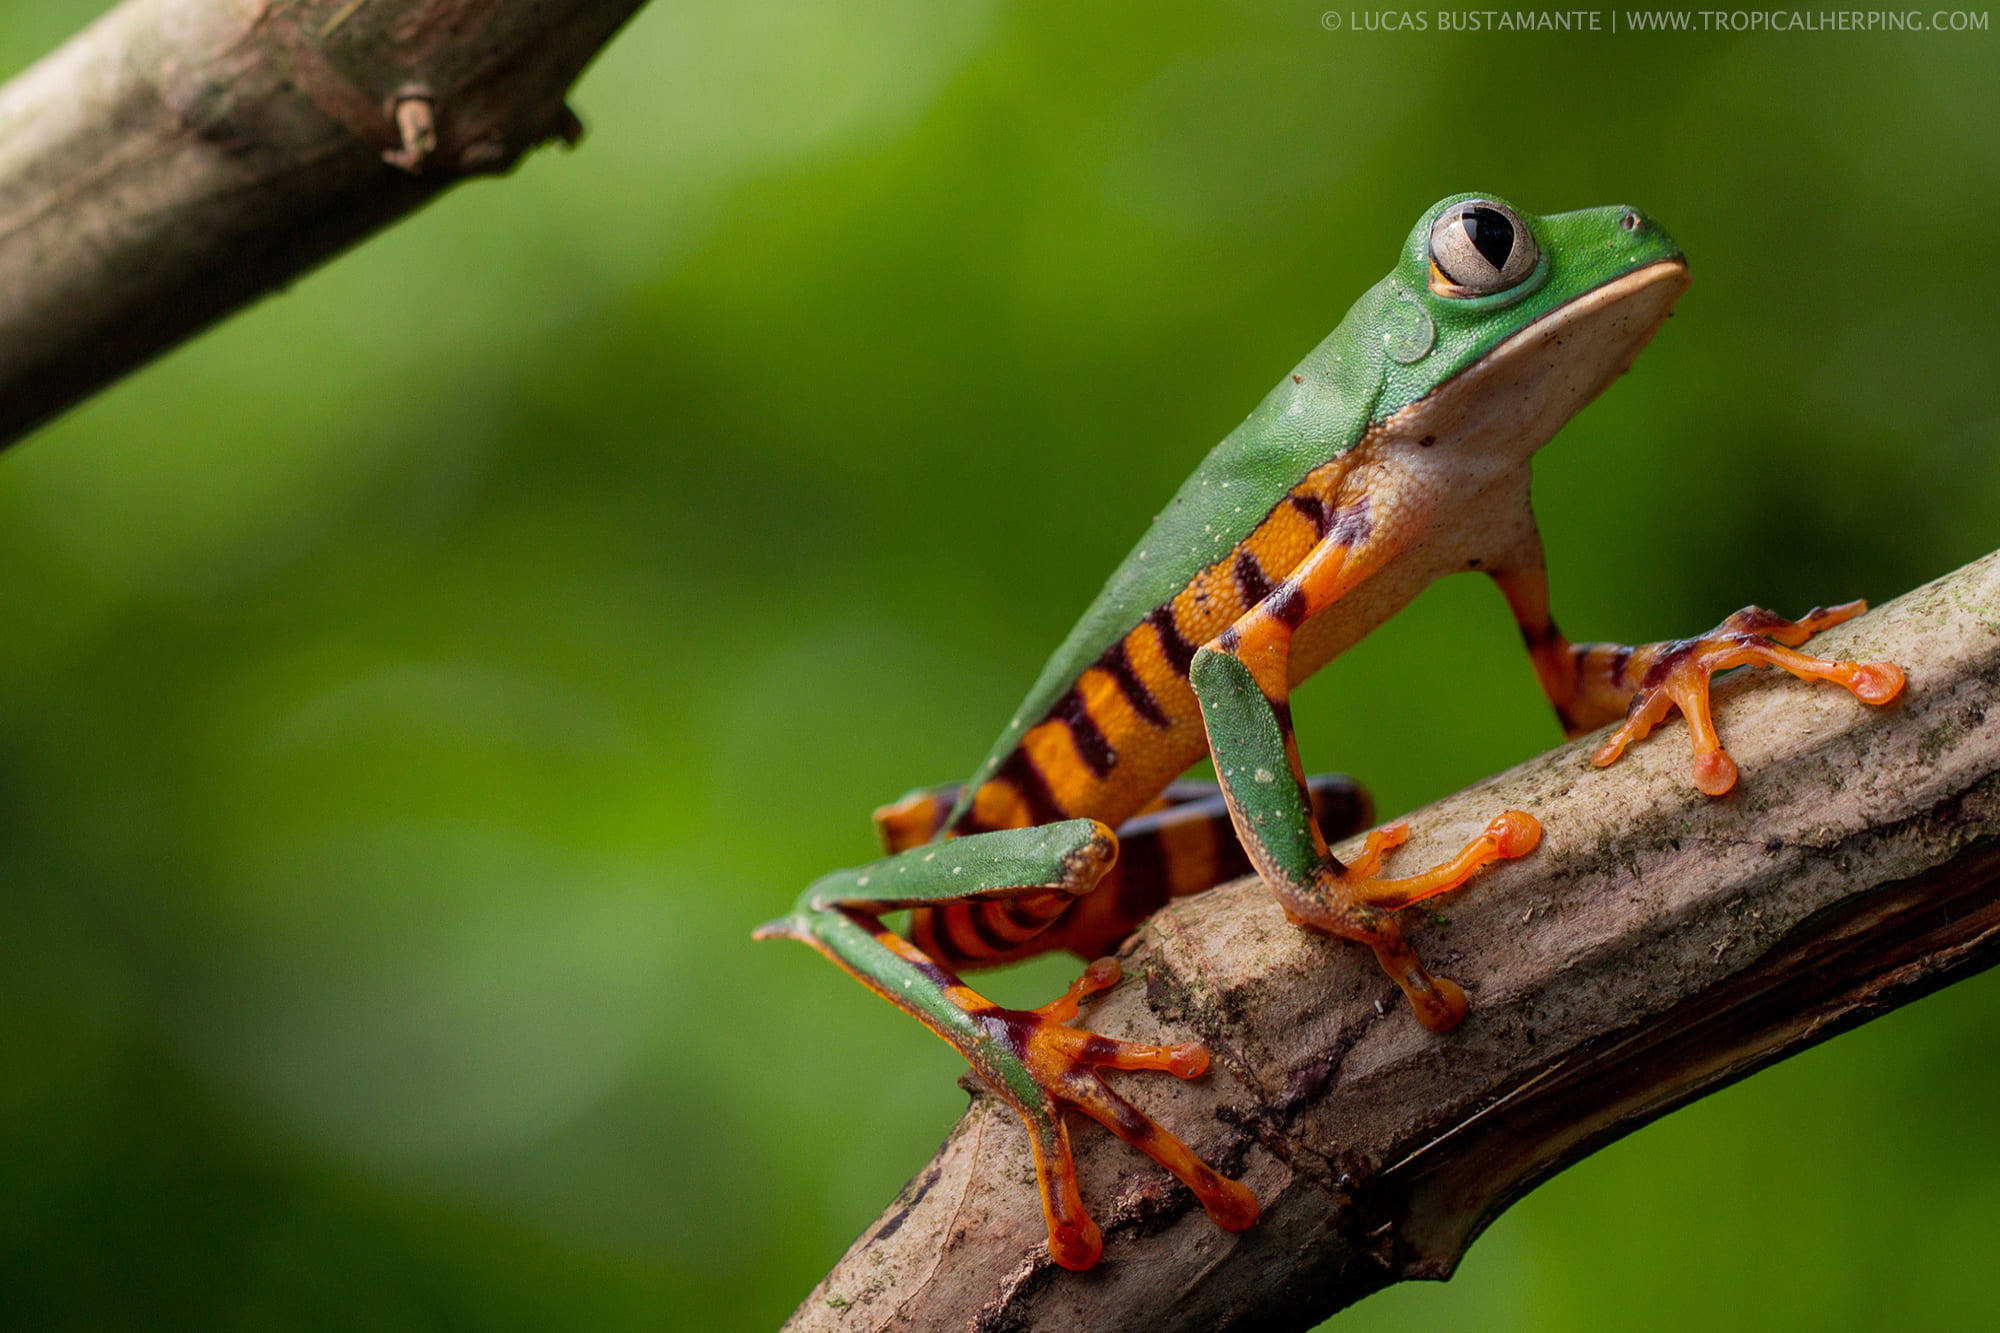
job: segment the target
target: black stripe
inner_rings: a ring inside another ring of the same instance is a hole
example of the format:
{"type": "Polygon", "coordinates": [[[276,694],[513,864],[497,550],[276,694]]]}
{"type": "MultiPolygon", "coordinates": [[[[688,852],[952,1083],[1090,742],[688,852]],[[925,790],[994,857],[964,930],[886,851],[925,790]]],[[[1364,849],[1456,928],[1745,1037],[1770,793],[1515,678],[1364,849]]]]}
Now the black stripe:
{"type": "MultiPolygon", "coordinates": [[[[1641,674],[1639,682],[1641,689],[1653,688],[1670,677],[1675,669],[1694,654],[1700,648],[1701,640],[1676,640],[1659,646],[1663,651],[1647,665],[1641,674]]],[[[1618,673],[1622,674],[1632,654],[1632,648],[1620,647],[1618,673]]],[[[1644,696],[1635,696],[1634,704],[1644,696]]]]}
{"type": "Polygon", "coordinates": [[[1117,753],[1091,715],[1078,688],[1072,687],[1051,711],[1051,716],[1059,719],[1068,727],[1078,753],[1095,778],[1104,779],[1117,763],[1117,753]]]}
{"type": "Polygon", "coordinates": [[[1044,775],[1024,749],[1017,747],[1000,767],[995,779],[1009,782],[1027,803],[1032,821],[1037,824],[1053,823],[1068,818],[1068,813],[1055,800],[1044,775]]]}
{"type": "Polygon", "coordinates": [[[1120,876],[1117,893],[1116,905],[1121,922],[1135,924],[1148,918],[1168,901],[1170,894],[1170,877],[1162,843],[1156,831],[1149,829],[1121,839],[1119,860],[1116,868],[1120,876]]]}
{"type": "Polygon", "coordinates": [[[992,956],[1004,954],[1018,947],[1016,942],[998,933],[990,922],[989,914],[994,905],[987,903],[972,903],[964,905],[965,914],[973,933],[992,956]]]}
{"type": "Polygon", "coordinates": [[[1119,1137],[1144,1151],[1148,1151],[1142,1145],[1159,1137],[1164,1131],[1144,1114],[1119,1095],[1107,1088],[1104,1092],[1113,1114],[1116,1126],[1108,1125],[1119,1137]]]}
{"type": "Polygon", "coordinates": [[[1239,553],[1234,563],[1233,573],[1244,607],[1251,607],[1261,602],[1270,590],[1271,584],[1255,555],[1247,550],[1239,553]]]}
{"type": "Polygon", "coordinates": [[[1183,679],[1187,676],[1195,648],[1180,632],[1171,604],[1167,603],[1156,608],[1148,618],[1158,634],[1163,653],[1172,669],[1183,679]]]}
{"type": "Polygon", "coordinates": [[[1273,617],[1288,628],[1295,629],[1307,618],[1307,601],[1302,589],[1296,582],[1288,579],[1271,594],[1268,602],[1269,610],[1273,617]]]}
{"type": "Polygon", "coordinates": [[[955,808],[963,789],[963,784],[950,784],[935,788],[931,796],[934,802],[929,841],[935,841],[942,832],[951,810],[955,808]]]}
{"type": "MultiPolygon", "coordinates": [[[[947,933],[944,916],[945,908],[930,910],[929,920],[923,934],[928,939],[916,941],[927,955],[952,968],[965,968],[978,965],[980,960],[964,952],[947,933]]],[[[917,937],[913,931],[913,941],[917,937]]]]}
{"type": "Polygon", "coordinates": [[[1168,721],[1151,692],[1137,677],[1122,638],[1102,655],[1096,665],[1112,677],[1127,702],[1137,714],[1156,727],[1166,728],[1168,721]]]}
{"type": "Polygon", "coordinates": [[[1292,711],[1288,699],[1281,700],[1267,700],[1276,718],[1283,736],[1289,738],[1293,733],[1293,724],[1292,711]]]}
{"type": "Polygon", "coordinates": [[[1322,831],[1330,839],[1337,839],[1365,829],[1372,821],[1372,803],[1365,790],[1354,780],[1338,774],[1319,774],[1307,778],[1307,787],[1311,804],[1322,831]]]}
{"type": "Polygon", "coordinates": [[[1073,1058],[1076,1064],[1089,1067],[1106,1065],[1120,1055],[1120,1044],[1110,1039],[1092,1033],[1079,1045],[1073,1058]]]}
{"type": "Polygon", "coordinates": [[[1052,905],[1052,910],[1041,912],[1030,911],[1020,899],[1006,899],[999,904],[1007,921],[1024,932],[1040,932],[1068,906],[1068,900],[1052,905]]]}
{"type": "Polygon", "coordinates": [[[1369,506],[1365,498],[1347,507],[1336,511],[1329,526],[1328,536],[1342,545],[1351,546],[1365,540],[1372,532],[1372,523],[1368,515],[1369,506]]]}
{"type": "Polygon", "coordinates": [[[1243,877],[1251,873],[1252,867],[1247,854],[1236,835],[1233,824],[1226,815],[1216,816],[1213,859],[1215,880],[1218,884],[1224,881],[1243,877]]]}
{"type": "Polygon", "coordinates": [[[1327,507],[1317,496],[1294,494],[1289,497],[1293,507],[1313,524],[1316,537],[1323,538],[1326,534],[1329,522],[1327,507]]]}

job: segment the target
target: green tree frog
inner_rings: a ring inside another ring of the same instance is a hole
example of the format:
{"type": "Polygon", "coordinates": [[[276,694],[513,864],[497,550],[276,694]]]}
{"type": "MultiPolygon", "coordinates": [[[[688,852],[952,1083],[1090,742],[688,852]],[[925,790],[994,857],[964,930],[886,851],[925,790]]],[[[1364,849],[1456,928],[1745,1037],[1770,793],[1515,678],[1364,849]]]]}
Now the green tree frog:
{"type": "Polygon", "coordinates": [[[1220,1227],[1241,1230],[1257,1217],[1256,1198],[1110,1089],[1098,1069],[1162,1070],[1187,1079],[1206,1071],[1204,1047],[1136,1044],[1070,1027],[1082,999],[1119,979],[1108,950],[1166,900],[1253,868],[1296,924],[1368,945],[1424,1026],[1442,1032],[1464,1017],[1465,993],[1421,965],[1393,918],[1398,909],[1460,886],[1486,864],[1531,853],[1541,829],[1530,813],[1505,810],[1451,859],[1397,878],[1382,873],[1385,857],[1409,835],[1401,823],[1371,833],[1355,860],[1336,860],[1326,841],[1368,823],[1366,797],[1345,780],[1304,777],[1287,706],[1292,688],[1448,573],[1478,570],[1494,580],[1512,608],[1542,687],[1569,735],[1625,717],[1592,761],[1605,766],[1678,707],[1689,722],[1695,784],[1719,796],[1738,779],[1709,716],[1709,675],[1732,666],[1764,662],[1884,704],[1904,686],[1894,664],[1817,660],[1795,650],[1815,632],[1865,610],[1858,601],[1791,621],[1750,607],[1699,638],[1634,647],[1570,644],[1550,619],[1541,543],[1529,503],[1530,455],[1633,362],[1690,282],[1681,249],[1651,218],[1622,206],[1535,217],[1487,194],[1445,198],[1418,219],[1395,266],[1199,465],[1089,606],[965,785],[916,792],[876,814],[889,855],[816,880],[786,915],[756,933],[807,942],[957,1048],[1028,1128],[1054,1260],[1076,1270],[1098,1262],[1102,1234],[1083,1208],[1070,1155],[1066,1110],[1091,1116],[1184,1181],[1220,1227]],[[1008,1010],[966,986],[957,973],[1061,947],[1095,960],[1064,996],[1036,1010],[1008,1010]],[[1216,786],[1175,781],[1204,754],[1214,759],[1216,786]],[[883,914],[914,908],[906,935],[885,927],[883,914]]]}

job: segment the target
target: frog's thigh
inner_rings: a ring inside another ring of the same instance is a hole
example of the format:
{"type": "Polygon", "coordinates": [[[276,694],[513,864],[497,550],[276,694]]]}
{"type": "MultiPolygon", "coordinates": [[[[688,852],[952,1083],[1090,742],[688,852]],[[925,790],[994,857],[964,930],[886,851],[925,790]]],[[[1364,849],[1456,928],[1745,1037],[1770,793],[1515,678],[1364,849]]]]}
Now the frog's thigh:
{"type": "Polygon", "coordinates": [[[904,908],[1013,897],[1052,890],[1074,895],[1089,891],[1117,857],[1117,839],[1109,828],[1093,819],[1073,819],[1046,825],[981,833],[912,848],[857,868],[836,871],[811,884],[801,896],[798,907],[814,909],[849,907],[878,912],[904,908]]]}
{"type": "Polygon", "coordinates": [[[1030,1135],[1052,1254],[1066,1267],[1087,1268],[1098,1260],[1102,1235],[1082,1208],[1064,1120],[1065,1107],[1083,1111],[1153,1158],[1189,1186],[1219,1225],[1238,1231],[1255,1219],[1257,1203],[1247,1188],[1218,1174],[1179,1140],[1113,1092],[1097,1075],[1098,1068],[1158,1070],[1188,1079],[1206,1071],[1208,1054],[1199,1044],[1163,1046],[1121,1041],[1067,1026],[1083,997],[1117,983],[1117,963],[1100,959],[1059,999],[1036,1010],[1005,1010],[963,983],[933,956],[880,924],[877,913],[899,907],[951,908],[958,904],[1030,892],[1085,892],[1098,880],[1116,850],[1111,832],[1093,820],[1075,820],[1042,827],[972,835],[885,858],[866,867],[836,873],[808,888],[790,916],[759,930],[759,937],[790,936],[812,944],[881,996],[917,1018],[963,1054],[987,1085],[1021,1117],[1030,1135]]]}

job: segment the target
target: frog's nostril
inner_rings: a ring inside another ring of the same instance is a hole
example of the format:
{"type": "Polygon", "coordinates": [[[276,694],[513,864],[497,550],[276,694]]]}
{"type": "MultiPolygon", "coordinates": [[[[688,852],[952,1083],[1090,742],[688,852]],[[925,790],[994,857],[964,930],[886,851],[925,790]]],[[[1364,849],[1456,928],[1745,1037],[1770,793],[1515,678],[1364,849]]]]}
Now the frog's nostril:
{"type": "Polygon", "coordinates": [[[1642,218],[1636,211],[1628,209],[1624,213],[1620,220],[1621,227],[1628,232],[1638,230],[1642,222],[1642,218]]]}

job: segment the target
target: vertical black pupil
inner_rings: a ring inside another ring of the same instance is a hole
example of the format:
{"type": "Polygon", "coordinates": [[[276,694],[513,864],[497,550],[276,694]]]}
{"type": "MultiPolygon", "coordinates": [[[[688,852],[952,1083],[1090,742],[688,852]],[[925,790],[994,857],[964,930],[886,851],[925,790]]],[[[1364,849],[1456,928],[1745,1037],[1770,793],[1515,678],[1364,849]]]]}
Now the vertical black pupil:
{"type": "Polygon", "coordinates": [[[1503,268],[1514,246],[1514,227],[1505,215],[1492,208],[1480,206],[1466,209],[1461,215],[1461,222],[1467,238],[1482,256],[1497,270],[1503,268]]]}

